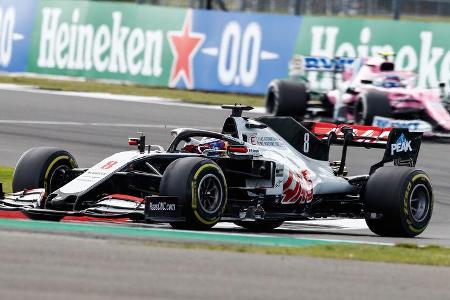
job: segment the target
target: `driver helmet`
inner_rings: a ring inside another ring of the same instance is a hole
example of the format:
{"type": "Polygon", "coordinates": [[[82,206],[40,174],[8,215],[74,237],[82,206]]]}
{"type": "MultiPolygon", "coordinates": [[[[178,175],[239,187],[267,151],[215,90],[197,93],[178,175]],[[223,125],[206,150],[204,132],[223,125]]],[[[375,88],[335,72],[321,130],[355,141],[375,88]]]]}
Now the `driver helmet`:
{"type": "Polygon", "coordinates": [[[380,78],[380,80],[374,82],[375,85],[384,87],[384,88],[403,87],[405,86],[404,82],[400,76],[396,75],[390,75],[380,78]]]}
{"type": "Polygon", "coordinates": [[[186,144],[183,148],[183,151],[188,152],[201,154],[202,153],[206,150],[210,149],[211,151],[206,154],[210,155],[215,155],[219,154],[213,150],[215,150],[219,151],[222,150],[226,150],[228,145],[226,141],[220,139],[212,138],[205,138],[196,143],[190,143],[186,144]]]}

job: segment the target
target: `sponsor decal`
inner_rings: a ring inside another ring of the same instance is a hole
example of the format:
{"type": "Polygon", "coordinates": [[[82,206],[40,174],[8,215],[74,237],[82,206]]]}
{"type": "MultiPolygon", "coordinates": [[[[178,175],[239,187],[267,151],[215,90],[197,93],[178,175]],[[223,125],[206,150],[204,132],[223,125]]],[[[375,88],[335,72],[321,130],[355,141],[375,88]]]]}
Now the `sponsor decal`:
{"type": "Polygon", "coordinates": [[[287,66],[292,55],[297,35],[300,28],[301,18],[297,17],[254,14],[248,13],[216,12],[197,10],[193,13],[194,19],[193,27],[196,32],[203,32],[206,38],[199,53],[194,60],[196,82],[195,87],[199,89],[216,90],[251,93],[265,93],[268,84],[275,78],[285,78],[288,74],[287,66]],[[289,29],[280,34],[280,28],[289,29]]]}
{"type": "Polygon", "coordinates": [[[353,64],[355,58],[349,58],[347,57],[335,58],[319,57],[309,56],[303,57],[303,62],[304,70],[309,71],[330,71],[330,72],[343,70],[347,67],[353,64]]]}
{"type": "Polygon", "coordinates": [[[383,128],[393,127],[394,128],[405,128],[409,130],[410,131],[421,132],[425,132],[432,131],[432,126],[428,123],[424,121],[420,120],[398,120],[376,116],[373,121],[373,126],[375,126],[383,128]]]}
{"type": "Polygon", "coordinates": [[[194,86],[193,63],[193,59],[206,38],[204,34],[192,31],[192,10],[188,10],[183,26],[182,31],[169,31],[167,34],[170,45],[174,58],[172,64],[169,82],[169,87],[176,87],[180,79],[188,89],[192,89],[194,86]]]}
{"type": "Polygon", "coordinates": [[[160,202],[155,203],[151,202],[149,202],[148,205],[149,210],[154,211],[176,211],[176,204],[172,203],[160,202]]]}
{"type": "MultiPolygon", "coordinates": [[[[394,62],[397,70],[414,71],[418,74],[418,85],[422,87],[437,87],[440,82],[450,83],[450,51],[447,36],[447,28],[437,23],[401,22],[374,20],[343,20],[336,18],[303,17],[300,35],[297,40],[297,54],[334,58],[335,57],[366,57],[377,56],[381,52],[395,52],[394,62]],[[385,28],[389,28],[390,33],[386,34],[385,28]],[[393,36],[400,36],[401,38],[392,39],[393,36]]],[[[310,72],[307,77],[313,88],[319,88],[328,89],[332,87],[332,79],[315,72],[310,72]]]]}
{"type": "Polygon", "coordinates": [[[289,170],[287,178],[283,185],[283,197],[281,203],[286,204],[290,204],[295,203],[299,200],[299,203],[308,203],[312,201],[313,197],[313,184],[308,170],[304,170],[298,173],[294,173],[293,171],[289,170]]]}
{"type": "Polygon", "coordinates": [[[287,65],[292,54],[301,19],[300,17],[263,15],[243,13],[231,13],[127,4],[41,0],[37,15],[36,29],[33,34],[29,71],[38,73],[124,80],[149,85],[158,85],[180,88],[250,93],[264,93],[269,82],[275,78],[287,77],[287,65]],[[289,30],[280,35],[278,26],[274,27],[274,23],[289,30]]]}
{"type": "Polygon", "coordinates": [[[259,149],[250,147],[248,148],[247,149],[249,154],[250,154],[254,156],[259,156],[261,155],[259,149]]]}
{"type": "Polygon", "coordinates": [[[258,136],[257,139],[257,145],[261,146],[278,147],[282,147],[284,146],[282,142],[277,138],[273,137],[268,137],[258,136]]]}
{"type": "Polygon", "coordinates": [[[391,155],[394,155],[394,153],[407,152],[411,152],[412,150],[411,145],[411,141],[408,141],[403,133],[402,133],[395,143],[391,145],[391,155]]]}
{"type": "Polygon", "coordinates": [[[250,143],[253,145],[257,145],[257,136],[256,134],[251,136],[250,137],[250,143]]]}
{"type": "Polygon", "coordinates": [[[96,24],[89,22],[83,22],[86,18],[78,8],[73,9],[69,19],[63,17],[68,11],[57,7],[43,7],[41,14],[41,26],[40,31],[37,64],[37,68],[85,71],[95,71],[101,73],[124,74],[159,77],[162,73],[162,65],[161,61],[163,40],[163,32],[159,30],[145,30],[139,27],[131,27],[124,24],[122,11],[113,11],[108,17],[108,24],[96,24]]]}
{"type": "Polygon", "coordinates": [[[20,1],[6,0],[0,0],[0,71],[21,72],[26,71],[31,33],[35,17],[35,9],[37,4],[37,0],[23,0],[18,3],[20,1]]]}

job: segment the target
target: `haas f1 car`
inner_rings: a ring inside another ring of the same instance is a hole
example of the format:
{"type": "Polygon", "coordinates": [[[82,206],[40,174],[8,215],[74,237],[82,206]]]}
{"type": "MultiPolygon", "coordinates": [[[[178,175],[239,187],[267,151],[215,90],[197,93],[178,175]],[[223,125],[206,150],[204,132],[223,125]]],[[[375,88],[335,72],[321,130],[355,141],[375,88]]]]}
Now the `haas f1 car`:
{"type": "Polygon", "coordinates": [[[172,227],[201,230],[209,229],[221,221],[233,222],[251,231],[267,231],[279,227],[284,221],[332,217],[365,218],[369,228],[378,235],[413,237],[423,232],[429,223],[433,208],[433,193],[430,179],[424,171],[415,168],[423,133],[410,132],[406,129],[388,129],[359,125],[337,125],[330,123],[300,123],[290,117],[263,117],[252,119],[242,116],[242,112],[253,108],[244,106],[223,106],[233,112],[226,120],[221,133],[197,129],[181,128],[172,131],[173,139],[167,150],[155,145],[146,145],[144,136],[129,139],[129,144],[137,146],[137,150],[116,153],[88,169],[78,168],[74,157],[66,151],[50,147],[32,148],[23,154],[17,164],[13,180],[13,193],[0,196],[1,210],[19,210],[32,219],[59,220],[66,216],[87,216],[101,218],[126,218],[139,222],[159,222],[170,223],[172,227]],[[346,165],[348,147],[379,148],[385,149],[381,160],[368,167],[367,175],[347,176],[346,165]],[[330,145],[342,145],[341,161],[329,162],[330,145]]]}
{"type": "Polygon", "coordinates": [[[280,116],[291,116],[315,120],[322,119],[328,119],[336,123],[343,123],[371,125],[381,127],[392,127],[407,128],[411,131],[423,132],[425,137],[436,138],[450,138],[450,104],[444,83],[440,84],[440,89],[425,89],[416,87],[417,75],[412,72],[395,70],[395,65],[390,59],[393,53],[384,53],[381,57],[352,59],[348,58],[341,58],[331,59],[319,57],[299,57],[291,62],[291,75],[297,76],[306,72],[324,72],[332,74],[333,89],[324,93],[308,89],[308,83],[304,75],[296,80],[275,80],[270,83],[266,98],[266,107],[268,112],[280,116]],[[342,82],[337,84],[337,74],[341,74],[342,82]]]}

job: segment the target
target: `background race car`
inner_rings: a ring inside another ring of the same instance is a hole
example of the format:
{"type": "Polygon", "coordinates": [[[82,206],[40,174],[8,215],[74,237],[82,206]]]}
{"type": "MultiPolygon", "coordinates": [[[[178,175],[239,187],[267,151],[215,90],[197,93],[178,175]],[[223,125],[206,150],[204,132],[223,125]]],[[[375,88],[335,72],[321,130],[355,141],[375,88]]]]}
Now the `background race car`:
{"type": "Polygon", "coordinates": [[[331,59],[320,57],[298,57],[291,62],[291,74],[301,79],[296,81],[288,80],[275,80],[270,83],[266,97],[266,107],[268,112],[280,116],[290,116],[311,119],[325,119],[333,122],[344,123],[342,122],[388,127],[407,128],[412,131],[424,132],[424,136],[431,137],[450,138],[450,104],[448,95],[444,84],[440,84],[440,88],[430,89],[416,87],[417,77],[413,72],[396,70],[394,64],[390,58],[395,54],[382,52],[381,57],[365,58],[341,58],[331,59]],[[301,76],[304,71],[331,73],[333,84],[332,90],[326,91],[314,91],[309,89],[306,77],[301,76]]]}

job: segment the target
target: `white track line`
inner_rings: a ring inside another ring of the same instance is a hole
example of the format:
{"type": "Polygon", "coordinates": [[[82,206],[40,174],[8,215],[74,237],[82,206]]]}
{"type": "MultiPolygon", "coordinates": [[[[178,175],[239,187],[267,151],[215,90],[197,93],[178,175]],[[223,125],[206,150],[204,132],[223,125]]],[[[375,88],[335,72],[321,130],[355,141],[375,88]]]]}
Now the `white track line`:
{"type": "MultiPolygon", "coordinates": [[[[319,220],[295,221],[288,221],[283,224],[280,228],[284,230],[291,230],[314,231],[346,230],[361,230],[368,229],[367,225],[363,219],[321,219],[319,220]]],[[[240,227],[233,223],[223,222],[224,223],[219,223],[213,228],[228,229],[234,229],[240,227]]]]}
{"type": "Polygon", "coordinates": [[[219,128],[213,127],[206,127],[201,125],[195,126],[188,126],[167,124],[163,125],[157,124],[141,124],[121,123],[117,123],[81,122],[57,121],[53,121],[45,120],[41,121],[37,120],[0,120],[0,124],[25,125],[33,125],[70,126],[81,126],[104,127],[126,127],[149,128],[174,129],[177,128],[186,128],[197,127],[208,130],[216,130],[219,128]]]}
{"type": "MultiPolygon", "coordinates": [[[[15,91],[32,93],[75,97],[85,100],[106,100],[126,102],[141,103],[185,107],[205,109],[223,110],[219,105],[209,105],[186,103],[178,99],[173,99],[157,97],[149,97],[129,95],[120,95],[105,93],[77,92],[42,90],[32,86],[9,84],[0,84],[0,90],[15,91]]],[[[257,107],[250,113],[257,113],[261,114],[265,113],[265,108],[261,107],[257,107]]],[[[239,103],[239,98],[237,98],[235,102],[239,103]]]]}

